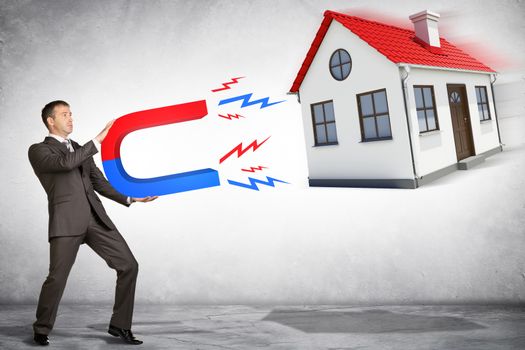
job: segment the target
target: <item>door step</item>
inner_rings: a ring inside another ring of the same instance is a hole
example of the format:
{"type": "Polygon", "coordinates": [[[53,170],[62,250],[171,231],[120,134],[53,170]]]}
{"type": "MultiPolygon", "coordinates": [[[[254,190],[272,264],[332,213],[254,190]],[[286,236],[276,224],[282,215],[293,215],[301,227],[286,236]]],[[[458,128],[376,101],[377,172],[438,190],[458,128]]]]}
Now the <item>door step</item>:
{"type": "Polygon", "coordinates": [[[486,158],[483,154],[479,154],[481,155],[477,155],[466,158],[462,160],[457,163],[457,166],[459,170],[466,170],[470,169],[475,166],[484,162],[486,158]]]}

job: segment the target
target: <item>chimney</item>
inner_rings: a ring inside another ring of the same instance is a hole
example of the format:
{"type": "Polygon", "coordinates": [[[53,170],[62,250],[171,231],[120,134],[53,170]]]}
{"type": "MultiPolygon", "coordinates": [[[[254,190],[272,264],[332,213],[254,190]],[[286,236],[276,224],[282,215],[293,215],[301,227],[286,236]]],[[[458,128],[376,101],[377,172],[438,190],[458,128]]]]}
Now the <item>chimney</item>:
{"type": "Polygon", "coordinates": [[[438,22],[440,15],[436,13],[426,10],[417,13],[412,15],[408,18],[413,22],[415,33],[417,38],[425,43],[431,47],[440,48],[440,44],[438,26],[438,22]]]}

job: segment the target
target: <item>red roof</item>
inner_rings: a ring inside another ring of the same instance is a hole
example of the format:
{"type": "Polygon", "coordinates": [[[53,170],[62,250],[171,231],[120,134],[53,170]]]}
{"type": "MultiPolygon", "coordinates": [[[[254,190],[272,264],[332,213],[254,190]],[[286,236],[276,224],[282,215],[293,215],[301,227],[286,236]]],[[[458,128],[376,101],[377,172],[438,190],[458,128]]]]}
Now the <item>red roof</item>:
{"type": "Polygon", "coordinates": [[[489,67],[472,57],[443,38],[440,38],[441,49],[430,47],[415,37],[414,31],[401,28],[353,16],[343,14],[332,11],[325,11],[324,18],[289,92],[297,92],[333,19],[340,23],[394,63],[403,63],[475,71],[496,72],[489,67]]]}

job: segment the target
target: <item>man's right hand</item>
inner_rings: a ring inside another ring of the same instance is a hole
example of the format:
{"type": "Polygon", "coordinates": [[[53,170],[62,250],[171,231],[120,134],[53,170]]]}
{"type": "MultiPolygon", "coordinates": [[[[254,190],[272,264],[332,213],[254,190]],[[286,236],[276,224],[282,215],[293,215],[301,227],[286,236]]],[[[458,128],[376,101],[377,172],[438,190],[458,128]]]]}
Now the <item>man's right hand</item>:
{"type": "Polygon", "coordinates": [[[108,132],[115,120],[115,118],[108,123],[107,124],[104,128],[95,138],[99,143],[102,143],[106,136],[108,132]]]}

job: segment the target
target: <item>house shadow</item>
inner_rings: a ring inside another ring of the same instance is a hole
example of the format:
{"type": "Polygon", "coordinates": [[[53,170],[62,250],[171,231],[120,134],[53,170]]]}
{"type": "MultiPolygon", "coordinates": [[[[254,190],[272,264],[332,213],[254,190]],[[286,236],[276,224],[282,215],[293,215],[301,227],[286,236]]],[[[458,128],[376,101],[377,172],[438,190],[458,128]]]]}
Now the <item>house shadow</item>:
{"type": "Polygon", "coordinates": [[[459,331],[481,329],[486,328],[485,326],[472,322],[460,317],[442,316],[432,316],[398,313],[384,310],[374,309],[359,311],[330,311],[314,310],[300,311],[292,309],[278,309],[272,311],[261,320],[275,322],[308,333],[420,333],[446,331],[459,331]]]}

